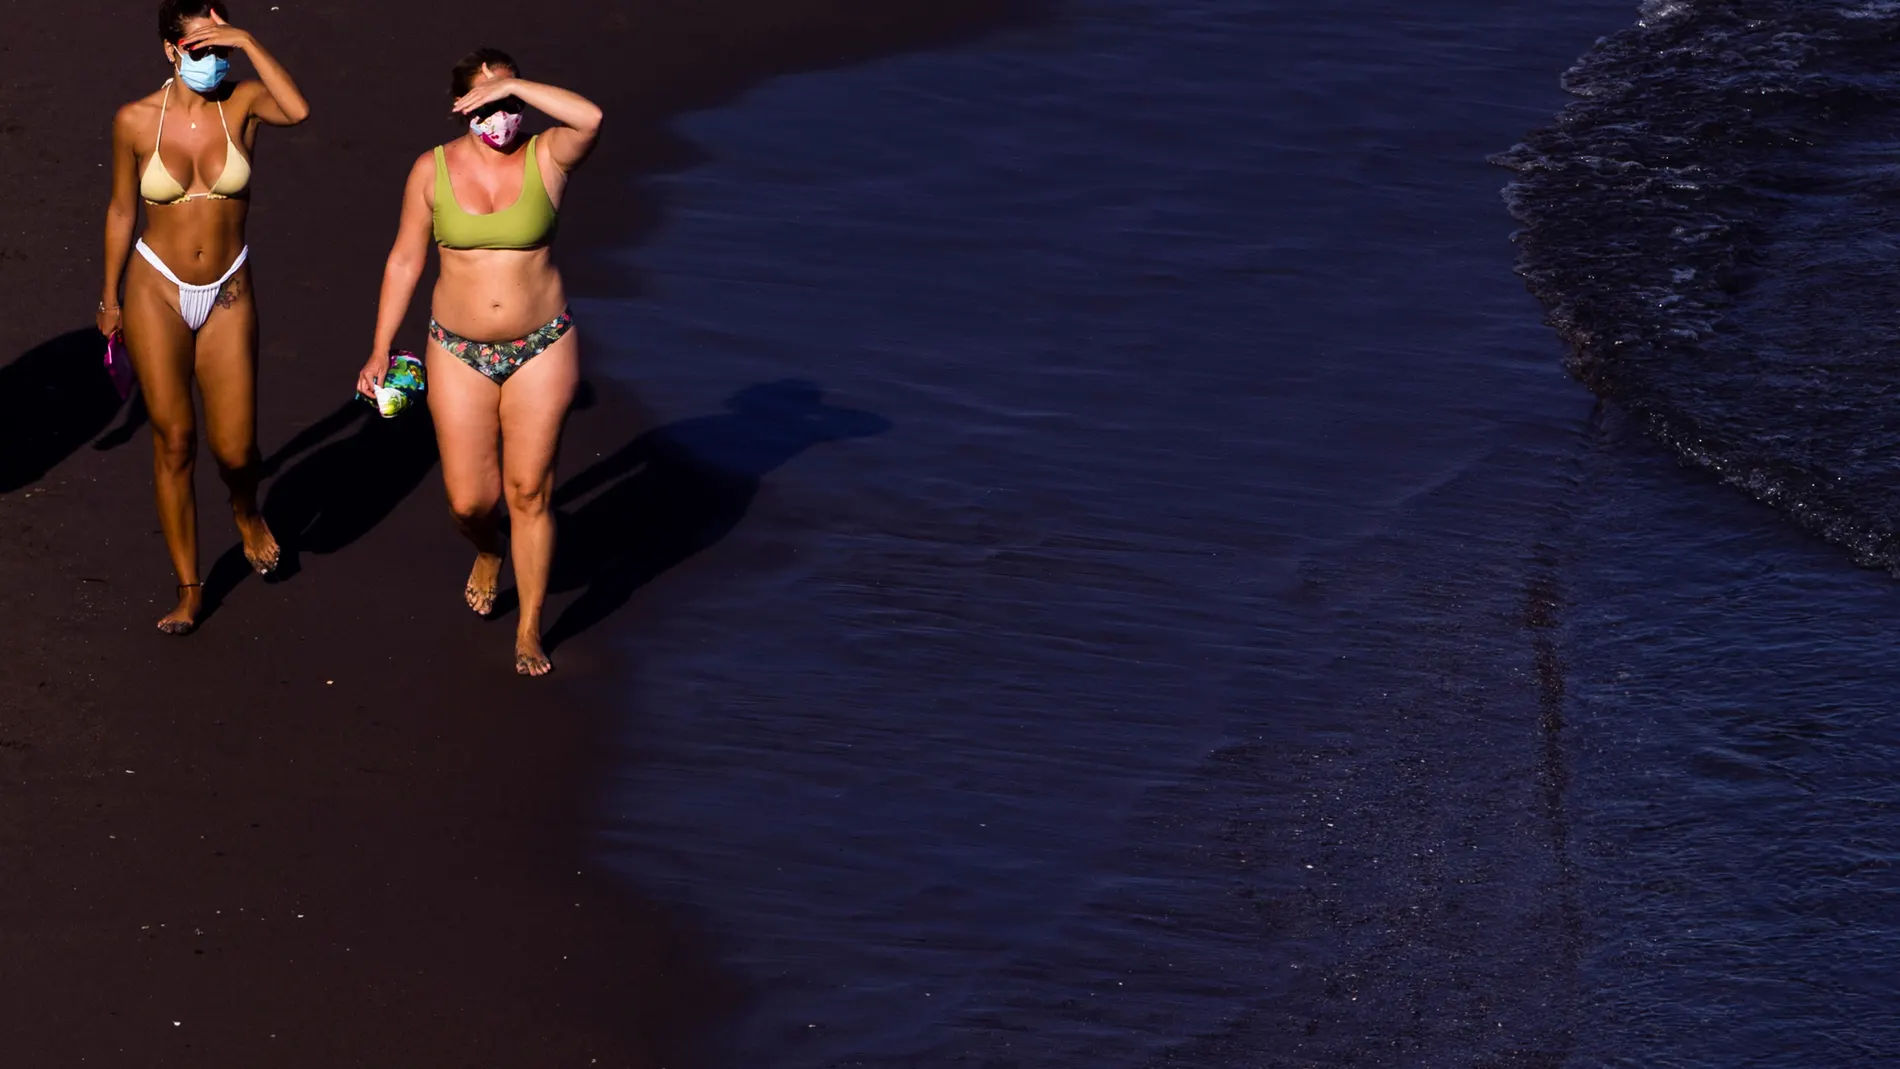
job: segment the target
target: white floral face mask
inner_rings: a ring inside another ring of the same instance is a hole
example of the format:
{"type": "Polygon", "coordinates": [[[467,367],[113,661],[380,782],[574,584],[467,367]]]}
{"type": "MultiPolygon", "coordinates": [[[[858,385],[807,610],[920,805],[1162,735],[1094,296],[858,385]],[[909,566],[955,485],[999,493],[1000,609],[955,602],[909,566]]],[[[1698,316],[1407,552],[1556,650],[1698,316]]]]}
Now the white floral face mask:
{"type": "Polygon", "coordinates": [[[498,150],[505,150],[517,139],[523,117],[520,112],[496,111],[484,119],[470,119],[470,129],[485,143],[498,150]]]}

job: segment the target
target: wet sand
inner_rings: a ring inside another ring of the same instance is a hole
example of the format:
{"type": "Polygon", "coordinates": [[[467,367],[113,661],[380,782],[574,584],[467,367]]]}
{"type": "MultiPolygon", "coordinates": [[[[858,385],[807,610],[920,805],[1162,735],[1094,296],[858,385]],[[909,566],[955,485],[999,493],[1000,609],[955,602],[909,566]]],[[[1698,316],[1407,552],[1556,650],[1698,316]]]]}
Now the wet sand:
{"type": "MultiPolygon", "coordinates": [[[[531,25],[513,7],[477,2],[446,18],[399,5],[239,3],[232,15],[291,68],[315,108],[308,125],[260,136],[250,236],[263,325],[260,436],[272,475],[266,507],[296,557],[283,582],[245,577],[207,455],[201,465],[200,518],[214,610],[199,633],[181,642],[154,632],[173,583],[152,509],[146,428],[101,399],[93,318],[112,110],[165,77],[149,12],[83,0],[14,12],[8,91],[0,103],[0,295],[0,635],[0,1046],[15,1065],[688,1065],[707,1060],[705,1039],[744,1004],[745,992],[722,968],[719,933],[590,872],[583,828],[604,712],[581,699],[610,647],[589,630],[560,645],[555,679],[525,682],[511,675],[510,617],[483,623],[460,605],[469,554],[448,525],[423,415],[380,424],[346,400],[368,336],[402,176],[413,156],[455,132],[445,117],[447,68],[476,44],[509,48],[535,76],[594,95],[610,112],[607,136],[564,210],[560,255],[574,296],[638,294],[639,278],[616,258],[665,220],[664,206],[639,192],[639,176],[694,164],[694,148],[666,130],[673,115],[723,101],[770,76],[951,41],[1029,15],[1025,5],[984,0],[898,12],[877,3],[743,0],[635,9],[613,4],[541,3],[531,25]]],[[[601,386],[573,419],[562,471],[570,475],[648,429],[638,399],[601,386]]],[[[403,341],[416,346],[427,303],[419,300],[403,341]]]]}

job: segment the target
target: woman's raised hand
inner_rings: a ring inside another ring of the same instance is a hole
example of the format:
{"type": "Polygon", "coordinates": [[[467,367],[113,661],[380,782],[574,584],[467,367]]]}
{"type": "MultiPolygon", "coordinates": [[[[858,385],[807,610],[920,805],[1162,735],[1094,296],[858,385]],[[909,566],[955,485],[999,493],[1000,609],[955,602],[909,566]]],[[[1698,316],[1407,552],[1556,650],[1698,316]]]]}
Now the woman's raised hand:
{"type": "Polygon", "coordinates": [[[485,63],[481,69],[483,80],[476,81],[467,92],[455,102],[452,110],[457,113],[468,114],[486,105],[514,95],[517,79],[510,77],[493,77],[489,67],[485,63]]]}
{"type": "Polygon", "coordinates": [[[214,11],[210,13],[211,24],[187,34],[177,42],[177,47],[187,52],[210,47],[222,47],[243,50],[252,42],[251,36],[247,31],[231,26],[214,11]]]}

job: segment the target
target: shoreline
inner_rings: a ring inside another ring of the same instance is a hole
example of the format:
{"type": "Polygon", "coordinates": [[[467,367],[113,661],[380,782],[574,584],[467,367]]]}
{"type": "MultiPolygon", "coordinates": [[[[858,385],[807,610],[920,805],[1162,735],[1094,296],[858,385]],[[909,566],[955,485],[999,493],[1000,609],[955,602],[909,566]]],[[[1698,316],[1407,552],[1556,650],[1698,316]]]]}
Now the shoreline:
{"type": "MultiPolygon", "coordinates": [[[[265,507],[300,560],[282,582],[231,572],[234,536],[209,462],[199,472],[201,532],[220,604],[186,640],[155,633],[172,582],[154,516],[144,429],[96,402],[98,338],[91,333],[111,110],[164,77],[149,15],[82,0],[74,7],[21,11],[19,33],[41,47],[15,67],[20,89],[0,104],[0,174],[28,193],[0,223],[0,288],[15,314],[0,322],[0,378],[9,417],[0,454],[0,599],[7,623],[0,681],[0,1043],[23,1064],[514,1065],[688,1065],[708,1061],[710,1032],[744,1005],[743,985],[722,970],[716,935],[589,866],[587,804],[610,710],[581,696],[608,657],[599,626],[561,643],[551,679],[513,676],[509,618],[479,621],[459,601],[469,554],[450,526],[421,420],[378,421],[343,402],[366,338],[407,161],[454,131],[442,120],[448,65],[478,43],[507,47],[533,76],[571,85],[607,106],[611,125],[565,214],[560,257],[572,297],[637,295],[639,278],[612,260],[662,223],[663,209],[635,181],[693,163],[697,149],[666,127],[673,115],[718,104],[773,76],[953,41],[1015,18],[1026,5],[984,0],[946,11],[892,13],[876,5],[729,3],[634,18],[609,5],[558,3],[502,41],[438,32],[423,15],[350,2],[311,9],[238,3],[232,20],[265,40],[314,102],[308,125],[261,134],[250,232],[261,308],[259,446],[275,463],[265,507]],[[72,77],[74,56],[100,67],[97,77],[72,77]]],[[[650,429],[638,399],[592,373],[594,402],[571,417],[561,470],[563,480],[650,429]]],[[[513,12],[477,7],[468,24],[509,27],[513,12]]],[[[427,304],[418,300],[402,338],[418,335],[427,304]]]]}

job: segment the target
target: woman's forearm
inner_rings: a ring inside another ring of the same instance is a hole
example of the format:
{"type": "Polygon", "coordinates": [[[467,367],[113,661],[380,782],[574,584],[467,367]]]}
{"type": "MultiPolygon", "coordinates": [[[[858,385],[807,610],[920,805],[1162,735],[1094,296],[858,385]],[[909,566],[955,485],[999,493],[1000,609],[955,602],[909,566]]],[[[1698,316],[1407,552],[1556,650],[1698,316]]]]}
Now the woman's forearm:
{"type": "Polygon", "coordinates": [[[104,279],[100,303],[107,308],[115,308],[119,306],[122,279],[131,249],[137,211],[135,207],[128,208],[115,203],[107,207],[104,240],[104,279]]]}
{"type": "Polygon", "coordinates": [[[408,310],[423,269],[423,263],[404,257],[392,256],[387,263],[380,294],[373,347],[375,353],[386,353],[393,346],[395,337],[408,310]]]}
{"type": "Polygon", "coordinates": [[[526,103],[561,123],[584,133],[591,133],[598,129],[602,119],[602,110],[590,100],[574,92],[547,84],[514,79],[511,87],[514,95],[526,103]]]}
{"type": "Polygon", "coordinates": [[[301,123],[309,116],[310,108],[294,81],[283,67],[254,37],[249,37],[245,50],[261,82],[291,124],[301,123]]]}

